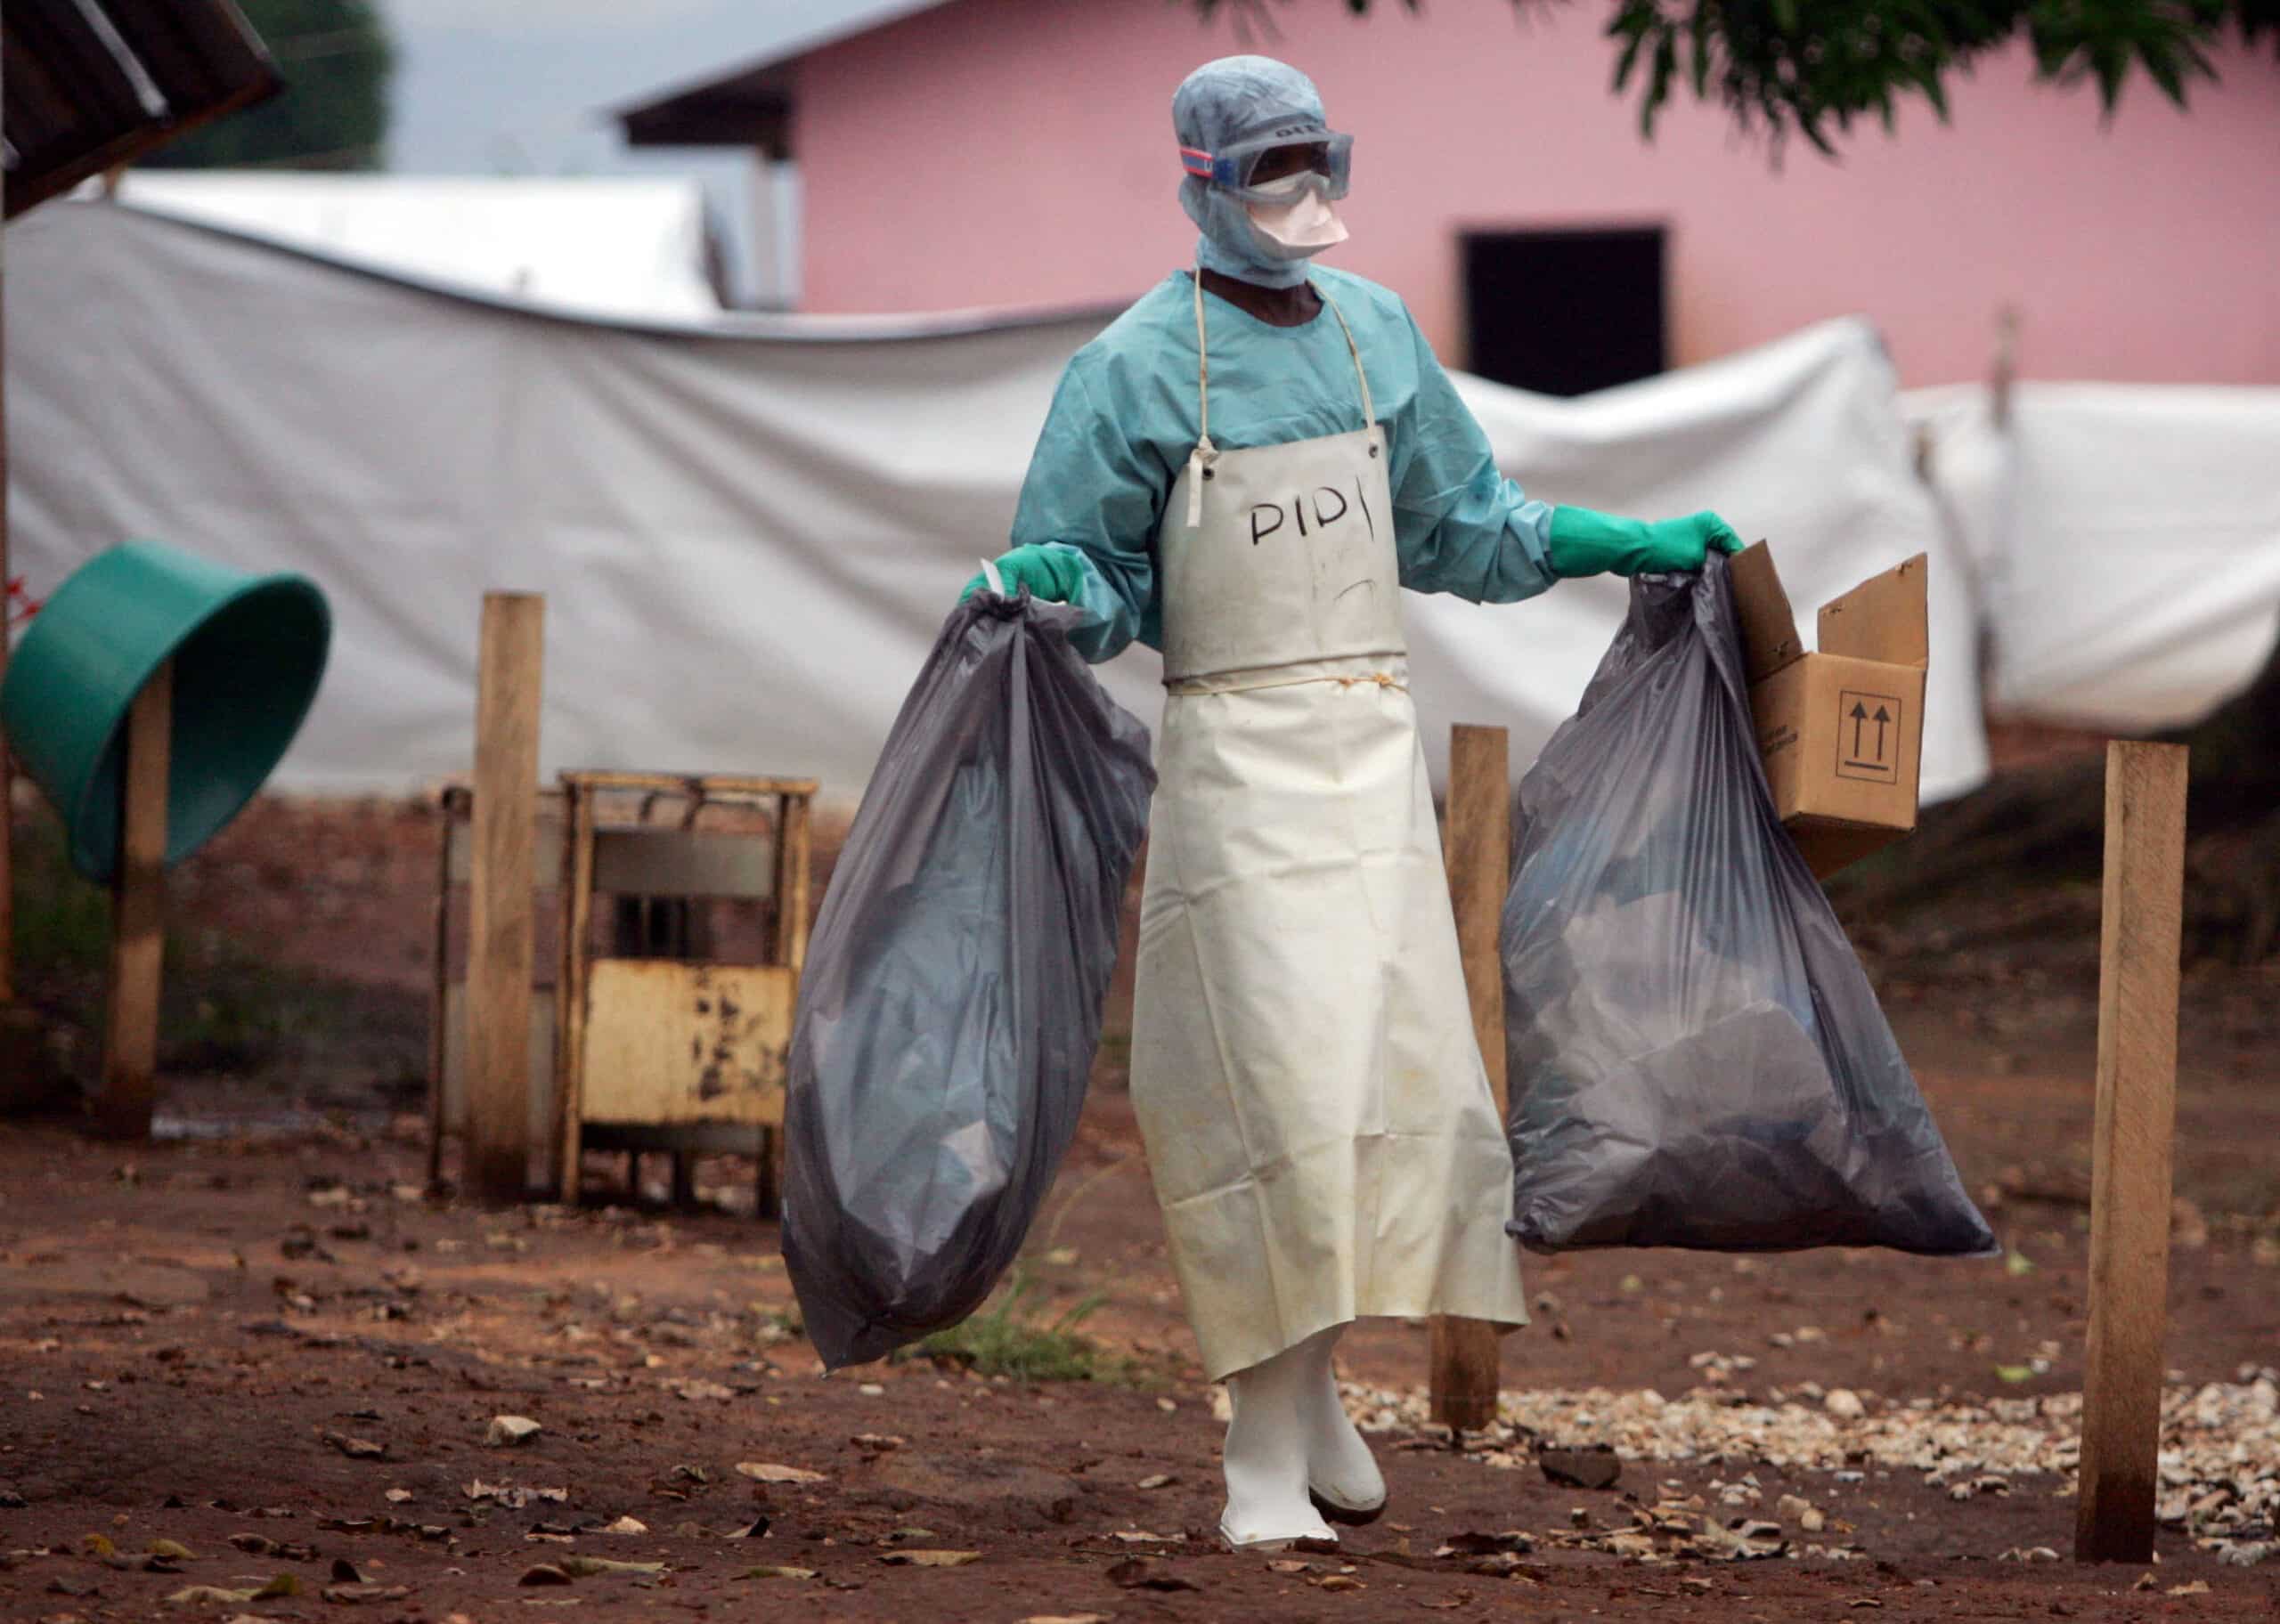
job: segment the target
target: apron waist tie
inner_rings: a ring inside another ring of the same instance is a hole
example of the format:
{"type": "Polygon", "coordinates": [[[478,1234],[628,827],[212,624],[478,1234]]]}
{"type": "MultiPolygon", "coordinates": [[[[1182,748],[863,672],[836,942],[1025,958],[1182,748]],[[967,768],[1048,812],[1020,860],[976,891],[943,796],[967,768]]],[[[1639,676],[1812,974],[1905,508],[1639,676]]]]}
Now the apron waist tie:
{"type": "Polygon", "coordinates": [[[1323,683],[1334,684],[1344,689],[1367,686],[1405,693],[1408,691],[1406,663],[1396,662],[1398,669],[1300,670],[1276,668],[1253,671],[1237,671],[1212,677],[1167,679],[1164,685],[1169,695],[1183,697],[1257,691],[1323,683]]]}

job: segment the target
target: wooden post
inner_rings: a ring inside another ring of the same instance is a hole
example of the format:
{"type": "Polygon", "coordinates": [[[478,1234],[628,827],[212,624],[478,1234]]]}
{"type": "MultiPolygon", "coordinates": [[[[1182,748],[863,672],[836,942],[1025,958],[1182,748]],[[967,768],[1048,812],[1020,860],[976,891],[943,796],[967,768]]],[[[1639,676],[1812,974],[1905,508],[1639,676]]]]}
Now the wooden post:
{"type": "Polygon", "coordinates": [[[167,849],[173,685],[170,662],[156,670],[133,700],[126,729],[118,859],[113,880],[112,930],[106,1005],[103,1076],[94,1109],[95,1129],[107,1137],[139,1139],[148,1137],[154,1106],[164,946],[164,869],[167,849]]]}
{"type": "Polygon", "coordinates": [[[544,599],[539,595],[493,592],[484,595],[480,646],[472,832],[469,958],[467,984],[469,1111],[466,1167],[472,1190],[486,1198],[520,1199],[526,1194],[530,1149],[530,1017],[534,939],[533,897],[544,599]]]}
{"type": "Polygon", "coordinates": [[[2089,1308],[2075,1555],[2080,1561],[2148,1562],[2154,1555],[2169,1238],[2188,752],[2181,746],[2116,743],[2108,749],[2103,939],[2090,1243],[2089,1308]]]}
{"type": "MultiPolygon", "coordinates": [[[[1504,728],[1458,726],[1452,729],[1445,856],[1475,1033],[1502,1116],[1506,1108],[1507,1090],[1502,975],[1497,944],[1501,914],[1510,877],[1510,819],[1508,735],[1504,728]]],[[[1499,1333],[1486,1322],[1442,1315],[1432,1321],[1430,1409],[1434,1419],[1454,1429],[1471,1430],[1489,1425],[1496,1417],[1500,1381],[1499,1333]]]]}

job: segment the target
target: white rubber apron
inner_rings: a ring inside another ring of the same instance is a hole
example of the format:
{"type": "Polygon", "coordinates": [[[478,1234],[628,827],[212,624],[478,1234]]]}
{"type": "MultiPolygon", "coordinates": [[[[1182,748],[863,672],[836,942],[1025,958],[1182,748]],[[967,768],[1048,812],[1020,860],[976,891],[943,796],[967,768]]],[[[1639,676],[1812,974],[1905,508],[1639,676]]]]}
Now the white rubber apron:
{"type": "Polygon", "coordinates": [[[1386,445],[1349,329],[1365,428],[1286,444],[1220,452],[1209,442],[1202,294],[1196,288],[1201,438],[1172,491],[1157,540],[1168,687],[1136,968],[1132,1092],[1187,1310],[1211,1379],[1258,1364],[1318,1332],[1360,1316],[1455,1314],[1514,1326],[1527,1320],[1518,1246],[1504,1232],[1513,1197],[1510,1155],[1474,1038],[1434,812],[1406,673],[1386,445]]]}

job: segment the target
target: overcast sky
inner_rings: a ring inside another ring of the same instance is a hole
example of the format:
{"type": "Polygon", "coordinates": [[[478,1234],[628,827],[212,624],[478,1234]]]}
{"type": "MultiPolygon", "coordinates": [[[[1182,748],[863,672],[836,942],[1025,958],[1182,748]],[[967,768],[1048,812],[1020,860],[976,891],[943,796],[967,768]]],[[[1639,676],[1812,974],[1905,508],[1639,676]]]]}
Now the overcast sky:
{"type": "Polygon", "coordinates": [[[618,143],[606,110],[830,32],[854,20],[914,9],[911,0],[381,0],[400,46],[389,162],[403,172],[474,174],[563,174],[669,171],[701,175],[726,225],[741,233],[747,217],[751,171],[748,160],[678,150],[632,156],[618,143]]]}

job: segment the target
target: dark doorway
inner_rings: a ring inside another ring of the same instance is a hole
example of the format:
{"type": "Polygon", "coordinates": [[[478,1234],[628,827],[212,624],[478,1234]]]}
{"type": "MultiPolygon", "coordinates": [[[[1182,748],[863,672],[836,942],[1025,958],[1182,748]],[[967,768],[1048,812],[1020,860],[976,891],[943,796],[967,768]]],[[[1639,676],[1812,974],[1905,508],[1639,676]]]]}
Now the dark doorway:
{"type": "Polygon", "coordinates": [[[1469,326],[1470,371],[1497,382],[1543,394],[1570,396],[1656,375],[1667,368],[1665,294],[1666,232],[1660,227],[1466,232],[1459,240],[1469,326]]]}

